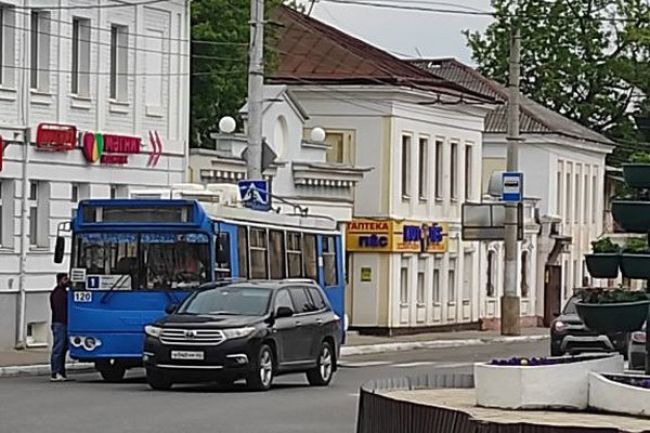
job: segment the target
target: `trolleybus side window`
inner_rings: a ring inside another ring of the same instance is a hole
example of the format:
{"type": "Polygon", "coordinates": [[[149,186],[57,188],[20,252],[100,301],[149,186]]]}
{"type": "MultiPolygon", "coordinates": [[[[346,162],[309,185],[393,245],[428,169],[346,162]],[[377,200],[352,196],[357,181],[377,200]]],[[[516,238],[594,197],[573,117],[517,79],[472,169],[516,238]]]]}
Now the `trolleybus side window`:
{"type": "Polygon", "coordinates": [[[300,233],[292,232],[286,232],[286,245],[288,276],[290,278],[299,278],[303,276],[302,256],[301,245],[301,237],[300,233]]]}
{"type": "Polygon", "coordinates": [[[336,245],[336,238],[333,236],[323,236],[323,255],[324,277],[324,285],[327,287],[336,286],[338,282],[337,279],[336,245]]]}
{"type": "Polygon", "coordinates": [[[231,277],[231,268],[230,245],[230,237],[229,233],[219,233],[216,240],[215,249],[215,257],[216,265],[215,270],[216,272],[215,277],[218,279],[231,277]]]}
{"type": "Polygon", "coordinates": [[[268,242],[266,229],[250,228],[249,232],[250,234],[249,244],[251,265],[250,274],[251,279],[264,279],[268,278],[268,265],[267,260],[268,242]]]}
{"type": "Polygon", "coordinates": [[[241,225],[238,229],[238,246],[239,276],[245,279],[249,277],[248,267],[249,269],[248,252],[248,232],[247,227],[241,225]]]}
{"type": "Polygon", "coordinates": [[[269,233],[270,247],[269,249],[270,279],[283,279],[285,276],[285,255],[284,232],[275,230],[270,230],[269,233]]]}
{"type": "Polygon", "coordinates": [[[302,248],[305,265],[305,277],[318,281],[318,266],[316,242],[316,236],[311,234],[305,234],[303,237],[303,243],[302,248]]]}

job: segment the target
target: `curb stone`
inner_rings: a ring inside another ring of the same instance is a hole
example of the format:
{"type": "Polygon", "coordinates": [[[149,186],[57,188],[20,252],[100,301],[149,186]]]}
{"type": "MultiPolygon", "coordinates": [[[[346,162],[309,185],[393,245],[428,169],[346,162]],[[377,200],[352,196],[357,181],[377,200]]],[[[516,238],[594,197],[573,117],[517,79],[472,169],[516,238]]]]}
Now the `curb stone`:
{"type": "MultiPolygon", "coordinates": [[[[342,357],[349,356],[374,354],[426,349],[449,348],[484,345],[494,343],[514,343],[544,341],[550,338],[546,335],[536,335],[532,336],[524,336],[485,338],[476,338],[470,339],[417,341],[384,343],[363,345],[347,346],[343,346],[340,353],[342,357]]],[[[0,367],[0,377],[37,376],[45,376],[50,374],[50,368],[49,364],[14,366],[0,367]]],[[[95,371],[93,363],[87,363],[73,362],[66,365],[66,370],[82,373],[95,371]]]]}
{"type": "Polygon", "coordinates": [[[459,340],[441,340],[419,341],[371,344],[367,345],[345,346],[341,348],[341,356],[349,356],[373,354],[425,349],[448,348],[471,346],[475,346],[494,343],[511,343],[532,342],[548,340],[550,336],[544,335],[536,335],[532,336],[499,337],[493,338],[479,338],[459,340]]]}
{"type": "MultiPolygon", "coordinates": [[[[39,364],[37,365],[32,365],[12,366],[0,367],[0,377],[38,376],[46,376],[50,374],[50,364],[39,364]]],[[[66,370],[81,373],[94,371],[94,365],[90,363],[71,363],[66,365],[66,370]]]]}

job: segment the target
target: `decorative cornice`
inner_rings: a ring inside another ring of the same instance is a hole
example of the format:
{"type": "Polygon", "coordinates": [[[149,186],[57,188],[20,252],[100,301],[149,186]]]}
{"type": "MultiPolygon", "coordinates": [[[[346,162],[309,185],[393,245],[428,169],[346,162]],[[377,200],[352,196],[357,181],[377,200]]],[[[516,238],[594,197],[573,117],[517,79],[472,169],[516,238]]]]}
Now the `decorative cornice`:
{"type": "Polygon", "coordinates": [[[294,184],[304,186],[320,186],[332,188],[351,188],[363,179],[364,174],[373,168],[362,168],[344,164],[321,163],[315,162],[293,162],[292,165],[294,184]]]}

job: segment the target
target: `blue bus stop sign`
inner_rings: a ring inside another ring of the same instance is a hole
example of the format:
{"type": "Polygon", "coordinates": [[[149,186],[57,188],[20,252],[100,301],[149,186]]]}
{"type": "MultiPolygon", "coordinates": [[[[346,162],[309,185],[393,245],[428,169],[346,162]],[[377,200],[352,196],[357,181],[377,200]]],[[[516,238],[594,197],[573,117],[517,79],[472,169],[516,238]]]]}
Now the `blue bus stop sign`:
{"type": "Polygon", "coordinates": [[[264,211],[270,211],[272,202],[269,182],[264,180],[241,180],[238,184],[240,195],[245,207],[255,210],[264,211]]]}
{"type": "Polygon", "coordinates": [[[519,172],[504,172],[502,178],[502,200],[505,202],[521,202],[523,198],[523,173],[519,172]]]}

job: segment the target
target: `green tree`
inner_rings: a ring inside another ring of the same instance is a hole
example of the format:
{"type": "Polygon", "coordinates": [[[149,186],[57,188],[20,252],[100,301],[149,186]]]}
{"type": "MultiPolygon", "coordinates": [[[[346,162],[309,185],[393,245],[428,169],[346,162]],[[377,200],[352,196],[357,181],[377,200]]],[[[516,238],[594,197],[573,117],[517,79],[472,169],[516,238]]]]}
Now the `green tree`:
{"type": "MultiPolygon", "coordinates": [[[[497,19],[482,33],[465,33],[474,58],[483,74],[505,84],[507,78],[510,28],[515,24],[519,25],[522,38],[522,91],[538,102],[580,123],[621,142],[637,141],[641,138],[630,114],[647,112],[648,104],[645,96],[650,89],[649,52],[650,6],[646,0],[558,0],[550,1],[528,0],[491,0],[497,19]]],[[[623,146],[618,153],[626,151],[623,146]]]]}
{"type": "MultiPolygon", "coordinates": [[[[245,102],[247,91],[247,76],[250,2],[245,0],[193,0],[191,14],[192,27],[191,94],[190,125],[192,146],[211,146],[210,133],[216,131],[218,119],[226,115],[238,118],[238,111],[245,102]]],[[[274,54],[271,42],[278,28],[269,21],[265,29],[265,61],[267,69],[272,69],[274,54]]],[[[300,10],[302,6],[297,1],[265,0],[265,14],[268,18],[273,8],[283,3],[300,10]]]]}

